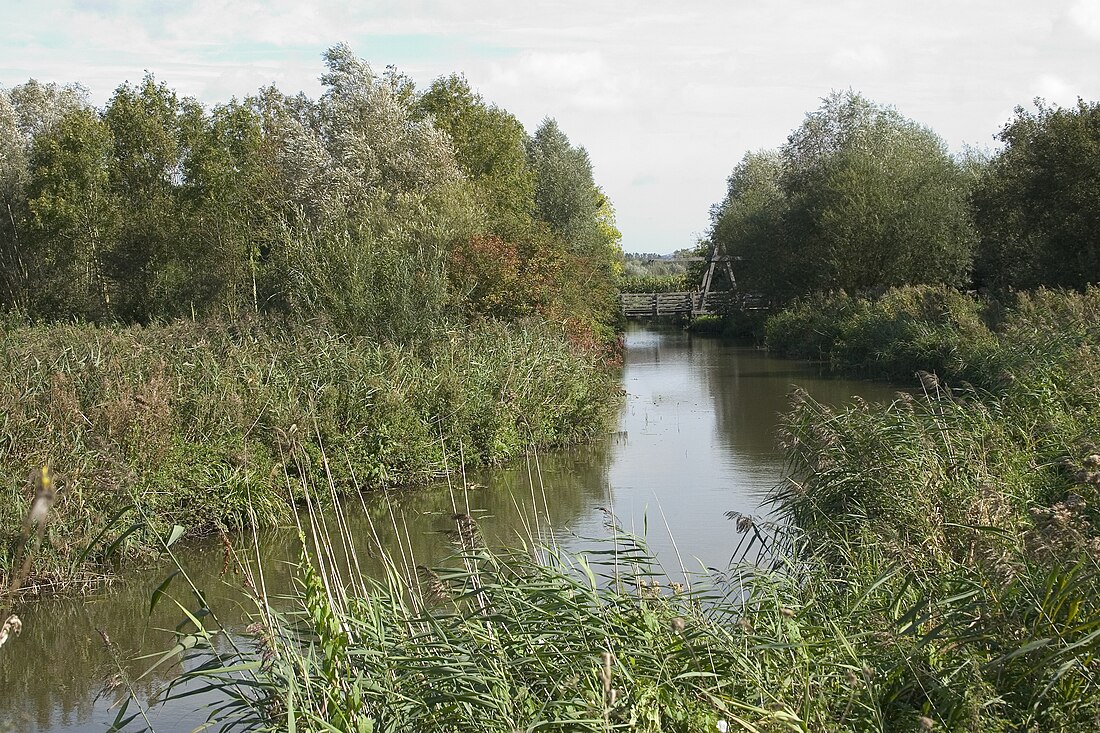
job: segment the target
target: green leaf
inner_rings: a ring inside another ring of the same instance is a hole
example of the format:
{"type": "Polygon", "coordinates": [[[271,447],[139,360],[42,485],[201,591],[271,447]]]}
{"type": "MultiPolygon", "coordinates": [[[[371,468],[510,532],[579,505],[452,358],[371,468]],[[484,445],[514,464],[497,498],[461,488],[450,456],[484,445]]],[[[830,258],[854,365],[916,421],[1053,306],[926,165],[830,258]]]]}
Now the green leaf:
{"type": "Polygon", "coordinates": [[[185,532],[185,529],[182,525],[175,524],[172,529],[168,539],[165,543],[166,548],[170,547],[182,537],[185,532]]]}
{"type": "Polygon", "coordinates": [[[155,608],[160,599],[164,594],[174,578],[179,575],[182,571],[181,569],[177,569],[168,575],[164,581],[155,589],[151,597],[149,612],[151,614],[155,608]]]}

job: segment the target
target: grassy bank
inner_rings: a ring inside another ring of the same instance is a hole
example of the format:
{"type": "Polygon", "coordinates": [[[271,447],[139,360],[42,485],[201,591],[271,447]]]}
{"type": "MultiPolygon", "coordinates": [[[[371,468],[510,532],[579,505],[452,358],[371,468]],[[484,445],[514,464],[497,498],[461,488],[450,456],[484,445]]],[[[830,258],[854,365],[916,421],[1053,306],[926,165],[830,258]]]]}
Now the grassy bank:
{"type": "Polygon", "coordinates": [[[247,729],[385,731],[637,730],[642,731],[1084,731],[1100,725],[1100,449],[1100,293],[1037,292],[996,308],[941,289],[906,289],[873,302],[830,298],[777,316],[768,334],[827,356],[837,367],[893,375],[925,369],[917,390],[888,405],[858,403],[834,410],[797,393],[781,434],[791,462],[791,478],[775,491],[783,526],[768,528],[734,516],[744,546],[730,553],[753,561],[764,546],[766,562],[735,563],[728,571],[686,580],[657,567],[638,542],[618,534],[586,559],[528,552],[503,553],[484,548],[468,518],[457,517],[455,562],[429,573],[396,556],[386,577],[370,581],[347,573],[346,541],[334,536],[302,560],[302,591],[278,612],[258,594],[256,635],[264,653],[219,651],[199,628],[199,653],[190,660],[194,681],[219,688],[232,702],[213,717],[224,724],[238,719],[247,729]],[[218,668],[235,664],[245,683],[218,668]]]}
{"type": "Polygon", "coordinates": [[[241,528],[252,518],[262,525],[289,522],[292,503],[302,498],[294,480],[304,475],[331,480],[337,491],[425,482],[452,468],[508,459],[533,446],[552,446],[584,440],[600,430],[617,389],[609,352],[594,344],[578,345],[544,322],[507,326],[485,321],[448,333],[414,350],[304,327],[288,329],[245,323],[195,323],[183,321],[158,326],[119,328],[78,325],[16,326],[0,331],[0,403],[8,406],[0,419],[0,573],[10,576],[17,536],[34,491],[25,477],[35,466],[50,464],[62,488],[50,517],[47,540],[24,587],[77,585],[109,571],[115,564],[155,553],[156,539],[178,523],[197,535],[241,528]]]}
{"type": "MultiPolygon", "coordinates": [[[[965,381],[992,391],[1004,392],[1013,380],[1053,379],[1061,381],[1071,377],[1067,372],[1091,368],[1095,349],[1100,340],[1100,288],[1092,287],[1082,293],[1046,290],[1015,294],[1001,299],[978,298],[949,288],[918,286],[891,289],[878,298],[855,298],[842,293],[803,298],[768,319],[763,330],[768,349],[785,356],[826,361],[835,371],[866,376],[911,380],[917,370],[932,372],[953,382],[965,381]]],[[[1091,383],[1087,378],[1075,387],[1066,384],[1064,388],[1086,392],[1091,383]]]]}

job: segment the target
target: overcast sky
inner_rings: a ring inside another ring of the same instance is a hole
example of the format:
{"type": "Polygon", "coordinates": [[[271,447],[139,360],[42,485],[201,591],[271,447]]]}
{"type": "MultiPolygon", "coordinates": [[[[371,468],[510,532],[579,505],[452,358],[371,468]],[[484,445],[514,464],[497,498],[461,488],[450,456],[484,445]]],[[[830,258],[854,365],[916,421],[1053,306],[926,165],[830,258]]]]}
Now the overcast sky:
{"type": "Polygon", "coordinates": [[[707,208],[723,195],[725,177],[747,150],[777,147],[830,90],[851,88],[936,130],[955,151],[965,144],[987,146],[1018,104],[1027,106],[1036,95],[1063,105],[1100,98],[1100,0],[921,0],[860,2],[841,0],[627,2],[508,0],[430,0],[313,2],[309,0],[175,0],[171,2],[10,0],[0,30],[0,85],[11,86],[29,79],[82,82],[101,105],[122,81],[139,81],[147,69],[179,92],[211,105],[274,82],[285,92],[319,93],[320,54],[342,40],[379,70],[392,63],[423,85],[438,75],[460,70],[486,98],[515,113],[531,132],[545,115],[556,117],[572,141],[588,148],[598,181],[615,204],[625,250],[665,252],[692,245],[707,227],[707,208]]]}

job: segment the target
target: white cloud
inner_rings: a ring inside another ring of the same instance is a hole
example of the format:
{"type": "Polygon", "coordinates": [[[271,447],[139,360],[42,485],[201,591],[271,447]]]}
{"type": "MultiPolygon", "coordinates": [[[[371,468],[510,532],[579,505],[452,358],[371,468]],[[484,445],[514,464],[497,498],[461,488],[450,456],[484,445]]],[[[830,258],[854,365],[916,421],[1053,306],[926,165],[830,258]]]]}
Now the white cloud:
{"type": "Polygon", "coordinates": [[[1100,40],[1100,0],[1078,0],[1069,8],[1069,16],[1079,29],[1091,38],[1100,40]]]}

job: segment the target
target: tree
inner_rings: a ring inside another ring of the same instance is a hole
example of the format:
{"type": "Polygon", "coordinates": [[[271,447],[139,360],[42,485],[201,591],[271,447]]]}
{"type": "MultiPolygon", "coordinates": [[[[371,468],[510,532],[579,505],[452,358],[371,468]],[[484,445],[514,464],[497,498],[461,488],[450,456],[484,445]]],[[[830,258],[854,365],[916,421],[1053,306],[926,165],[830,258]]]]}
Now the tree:
{"type": "Polygon", "coordinates": [[[25,249],[28,245],[26,194],[25,188],[30,177],[29,163],[33,144],[37,136],[50,132],[65,115],[74,110],[87,107],[86,90],[77,85],[42,84],[32,79],[7,91],[0,91],[0,306],[26,306],[28,272],[25,249]]]}
{"type": "Polygon", "coordinates": [[[302,312],[336,317],[341,328],[386,339],[407,340],[442,323],[447,299],[446,258],[453,245],[477,231],[477,215],[469,189],[446,135],[435,128],[429,118],[417,119],[408,106],[409,95],[394,72],[381,79],[344,44],[326,52],[325,92],[316,104],[288,103],[276,117],[280,151],[279,166],[291,206],[285,237],[277,257],[283,264],[289,306],[302,312]]]}
{"type": "Polygon", "coordinates": [[[1100,281],[1100,103],[1080,101],[1072,108],[1049,107],[1038,99],[1034,113],[1017,107],[1015,118],[997,135],[1006,147],[990,164],[974,196],[975,215],[981,235],[980,256],[975,270],[980,283],[997,287],[1031,288],[1041,285],[1081,288],[1100,281]]]}
{"type": "Polygon", "coordinates": [[[601,205],[601,198],[594,182],[590,160],[584,148],[573,147],[554,119],[546,118],[528,143],[528,157],[536,176],[535,200],[538,216],[550,226],[551,230],[565,238],[576,251],[585,252],[597,245],[596,215],[601,205]]]}
{"type": "Polygon", "coordinates": [[[26,185],[27,206],[30,219],[25,246],[28,287],[27,305],[33,314],[49,318],[105,318],[112,312],[114,291],[106,276],[105,259],[117,236],[124,214],[110,186],[110,175],[113,158],[113,138],[109,129],[92,109],[74,109],[35,138],[30,157],[31,175],[26,185]]]}
{"type": "Polygon", "coordinates": [[[433,120],[435,127],[449,135],[458,162],[467,178],[475,185],[479,204],[487,213],[490,230],[498,236],[514,238],[529,230],[534,209],[535,183],[534,171],[529,166],[525,147],[526,133],[518,120],[506,111],[488,103],[472,90],[464,76],[455,74],[437,79],[418,99],[417,108],[433,120]]]}
{"type": "Polygon", "coordinates": [[[186,247],[192,267],[184,296],[201,310],[215,309],[237,314],[242,308],[259,311],[263,263],[279,230],[281,195],[276,195],[277,186],[266,158],[262,116],[250,104],[233,101],[216,107],[208,115],[196,106],[187,106],[181,119],[181,143],[188,152],[182,161],[183,183],[178,192],[181,219],[182,247],[186,247]]]}
{"type": "Polygon", "coordinates": [[[115,283],[116,298],[112,306],[116,315],[126,321],[146,322],[152,318],[194,313],[196,304],[187,296],[188,282],[196,264],[181,235],[177,194],[184,181],[184,158],[187,153],[182,141],[181,120],[187,114],[202,114],[193,101],[181,101],[171,89],[148,74],[139,87],[126,84],[119,86],[102,116],[112,135],[113,156],[110,179],[112,193],[127,214],[121,221],[117,236],[105,258],[107,277],[115,283]]]}
{"type": "Polygon", "coordinates": [[[789,204],[785,219],[786,239],[792,255],[786,260],[802,270],[791,282],[798,281],[803,289],[824,288],[864,289],[869,287],[924,283],[962,284],[966,281],[975,241],[969,213],[967,179],[937,134],[890,109],[876,105],[856,93],[834,93],[793,132],[780,153],[783,167],[782,186],[789,204]]]}
{"type": "Polygon", "coordinates": [[[748,152],[727,178],[727,197],[710,209],[711,226],[703,249],[710,250],[712,244],[718,244],[721,253],[740,259],[733,265],[739,288],[752,292],[764,292],[773,295],[793,294],[799,287],[790,279],[801,270],[787,259],[792,253],[783,234],[787,205],[786,195],[781,185],[782,161],[776,151],[748,152]]]}

